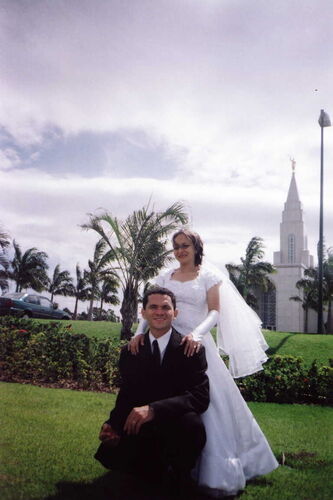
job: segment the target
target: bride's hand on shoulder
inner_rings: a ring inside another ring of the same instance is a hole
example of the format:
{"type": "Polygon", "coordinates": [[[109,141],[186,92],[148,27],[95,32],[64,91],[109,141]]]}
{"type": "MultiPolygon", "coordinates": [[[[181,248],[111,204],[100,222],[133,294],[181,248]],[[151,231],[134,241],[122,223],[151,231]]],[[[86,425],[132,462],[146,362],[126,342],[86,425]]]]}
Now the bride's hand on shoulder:
{"type": "Polygon", "coordinates": [[[135,355],[138,354],[140,345],[144,346],[144,334],[140,334],[133,337],[132,338],[129,342],[128,345],[128,349],[131,353],[135,355]]]}
{"type": "Polygon", "coordinates": [[[194,341],[192,333],[188,334],[189,335],[184,336],[181,342],[182,345],[185,344],[184,353],[185,356],[190,357],[194,355],[194,353],[199,351],[201,344],[199,341],[194,341]]]}

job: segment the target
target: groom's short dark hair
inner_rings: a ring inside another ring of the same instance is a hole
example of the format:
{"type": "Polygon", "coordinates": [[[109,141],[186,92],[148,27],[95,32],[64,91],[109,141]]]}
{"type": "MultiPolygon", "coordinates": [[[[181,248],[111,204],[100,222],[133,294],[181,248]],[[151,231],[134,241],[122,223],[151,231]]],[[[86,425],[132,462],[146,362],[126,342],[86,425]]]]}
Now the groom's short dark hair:
{"type": "Polygon", "coordinates": [[[147,309],[146,308],[148,302],[149,296],[154,294],[165,295],[169,296],[171,299],[174,309],[176,309],[176,300],[175,296],[172,291],[166,288],[158,286],[154,286],[150,287],[145,293],[143,297],[143,309],[147,309]]]}

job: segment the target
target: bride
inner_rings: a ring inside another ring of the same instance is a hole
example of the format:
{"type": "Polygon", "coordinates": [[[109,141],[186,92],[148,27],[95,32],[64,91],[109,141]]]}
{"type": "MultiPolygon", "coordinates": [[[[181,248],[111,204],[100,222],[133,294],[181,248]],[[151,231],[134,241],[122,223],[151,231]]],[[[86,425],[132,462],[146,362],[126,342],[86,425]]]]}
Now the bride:
{"type": "MultiPolygon", "coordinates": [[[[227,277],[216,270],[210,269],[202,265],[203,244],[199,234],[183,229],[173,235],[172,240],[175,257],[179,263],[179,268],[163,271],[155,280],[156,284],[172,290],[176,297],[178,313],[173,325],[184,337],[183,341],[185,345],[184,354],[190,356],[199,349],[201,344],[205,346],[208,365],[207,373],[210,381],[210,406],[202,416],[207,436],[206,444],[194,472],[195,477],[200,487],[208,494],[216,498],[226,495],[233,495],[244,488],[247,480],[256,476],[269,473],[279,466],[266,439],[241,395],[232,377],[245,376],[260,370],[267,357],[264,350],[268,348],[260,329],[260,320],[254,311],[248,306],[227,277]],[[229,355],[229,371],[220,356],[219,351],[229,355]],[[209,331],[217,324],[217,345],[209,331]]],[[[129,348],[134,355],[143,341],[143,334],[147,326],[142,319],[137,331],[129,343],[129,348]]]]}

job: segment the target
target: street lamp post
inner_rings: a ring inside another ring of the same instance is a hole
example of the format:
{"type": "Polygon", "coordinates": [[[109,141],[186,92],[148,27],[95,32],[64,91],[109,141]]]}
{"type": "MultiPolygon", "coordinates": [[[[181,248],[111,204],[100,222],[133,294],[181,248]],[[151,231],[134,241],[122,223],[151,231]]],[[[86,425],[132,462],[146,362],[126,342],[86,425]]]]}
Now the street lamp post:
{"type": "Polygon", "coordinates": [[[318,318],[317,333],[322,335],[323,331],[323,188],[324,166],[324,127],[328,127],[332,125],[328,114],[322,109],[318,121],[321,128],[321,144],[320,177],[320,205],[319,228],[318,256],[318,318]]]}

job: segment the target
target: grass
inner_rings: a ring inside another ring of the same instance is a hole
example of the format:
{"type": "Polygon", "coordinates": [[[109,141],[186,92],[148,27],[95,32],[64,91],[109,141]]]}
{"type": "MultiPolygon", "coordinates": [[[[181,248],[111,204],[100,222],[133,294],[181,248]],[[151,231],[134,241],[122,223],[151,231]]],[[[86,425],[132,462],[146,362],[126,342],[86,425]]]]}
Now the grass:
{"type": "MultiPolygon", "coordinates": [[[[93,321],[75,320],[63,322],[61,323],[65,326],[71,325],[71,332],[79,334],[84,334],[90,337],[95,337],[101,339],[105,339],[111,337],[119,338],[120,336],[121,323],[116,323],[104,321],[99,321],[97,322],[93,321]]],[[[35,319],[33,321],[39,322],[42,324],[51,322],[49,320],[35,319]]]]}
{"type": "MultiPolygon", "coordinates": [[[[333,335],[326,335],[306,334],[270,331],[265,330],[264,334],[267,342],[270,347],[268,355],[278,354],[299,356],[303,358],[306,365],[310,366],[314,359],[317,359],[320,365],[328,365],[329,357],[333,357],[333,335]]],[[[110,337],[119,338],[121,325],[120,323],[104,322],[105,321],[97,322],[82,321],[78,320],[64,323],[71,325],[73,333],[82,333],[90,337],[96,337],[102,339],[110,337]]],[[[42,323],[49,322],[49,320],[34,320],[42,323]]]]}
{"type": "Polygon", "coordinates": [[[3,462],[1,473],[2,482],[1,493],[2,500],[19,500],[38,499],[55,493],[57,481],[83,482],[88,483],[103,474],[103,468],[92,458],[98,443],[97,437],[100,425],[106,418],[110,409],[114,402],[115,396],[109,394],[40,388],[27,385],[1,383],[0,387],[2,403],[1,416],[2,435],[1,440],[1,457],[3,462]]]}
{"type": "Polygon", "coordinates": [[[326,335],[308,334],[294,333],[280,332],[264,331],[265,338],[269,346],[268,355],[278,354],[285,355],[299,356],[303,358],[306,365],[309,367],[315,358],[319,364],[328,366],[328,359],[333,357],[333,335],[326,335]]]}
{"type": "MultiPolygon", "coordinates": [[[[106,418],[114,402],[114,396],[103,393],[82,392],[59,389],[50,389],[10,383],[0,383],[1,403],[1,457],[3,463],[0,470],[1,500],[86,500],[90,499],[101,500],[117,498],[111,494],[105,495],[105,481],[111,476],[92,458],[98,444],[97,436],[100,425],[106,418]]],[[[280,461],[283,455],[286,464],[270,474],[250,482],[241,497],[248,500],[331,500],[330,474],[332,474],[332,424],[333,410],[328,407],[261,403],[250,403],[250,407],[269,441],[275,454],[280,461]]]]}

